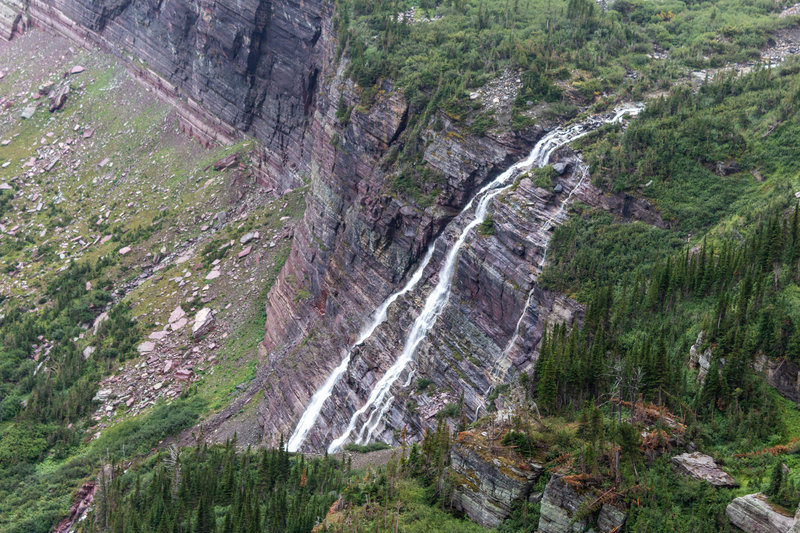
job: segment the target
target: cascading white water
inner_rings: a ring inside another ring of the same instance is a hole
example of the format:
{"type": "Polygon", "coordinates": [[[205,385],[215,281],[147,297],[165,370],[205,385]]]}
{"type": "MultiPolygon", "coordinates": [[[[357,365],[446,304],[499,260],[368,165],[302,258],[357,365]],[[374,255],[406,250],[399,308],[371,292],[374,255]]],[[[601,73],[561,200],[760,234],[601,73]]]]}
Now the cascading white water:
{"type": "MultiPolygon", "coordinates": [[[[491,384],[483,395],[484,399],[500,379],[498,375],[498,367],[504,362],[510,351],[516,343],[519,337],[522,324],[534,294],[536,287],[535,283],[529,291],[513,334],[500,356],[495,362],[490,372],[491,384]]],[[[567,197],[562,202],[558,209],[542,226],[543,234],[549,231],[559,218],[563,217],[571,199],[581,187],[589,174],[588,168],[584,165],[580,167],[581,177],[567,197]]],[[[623,107],[617,110],[614,116],[608,123],[618,123],[626,115],[636,116],[644,108],[644,104],[635,104],[630,107],[623,107]]],[[[549,238],[544,247],[542,257],[539,263],[540,273],[546,263],[550,242],[549,238]]],[[[475,415],[476,420],[481,407],[480,403],[476,408],[475,415]]]]}
{"type": "Polygon", "coordinates": [[[316,391],[298,423],[287,444],[287,450],[291,452],[297,452],[316,422],[325,402],[330,396],[335,385],[347,369],[352,356],[352,350],[370,337],[377,327],[386,320],[389,306],[400,297],[413,289],[421,279],[425,268],[431,260],[435,246],[435,242],[429,248],[416,270],[403,288],[389,296],[376,310],[372,316],[372,320],[365,326],[358,338],[349,348],[341,362],[334,370],[323,385],[316,391]]]}
{"type": "MultiPolygon", "coordinates": [[[[570,201],[574,195],[581,187],[589,174],[588,168],[582,164],[579,170],[581,176],[577,183],[560,205],[558,210],[542,224],[542,232],[546,235],[555,223],[557,219],[563,216],[570,201]]],[[[521,326],[535,291],[536,285],[534,284],[528,294],[520,316],[516,324],[514,332],[502,353],[495,362],[490,372],[490,376],[494,380],[497,367],[507,356],[519,337],[521,326]]],[[[548,238],[543,249],[542,257],[538,265],[541,272],[546,262],[550,241],[548,238]]],[[[491,390],[491,386],[484,395],[485,396],[491,390]]]]}
{"type": "Polygon", "coordinates": [[[438,318],[449,299],[452,279],[456,267],[458,254],[471,230],[484,221],[490,202],[498,195],[513,186],[513,180],[522,170],[526,170],[534,166],[540,167],[547,163],[555,150],[587,134],[595,127],[605,123],[617,122],[627,114],[637,114],[642,108],[641,104],[619,107],[611,120],[591,120],[573,125],[564,129],[558,128],[547,134],[539,141],[525,160],[516,163],[479,191],[469,202],[462,212],[470,210],[476,198],[480,198],[473,219],[464,227],[455,243],[448,252],[439,274],[438,282],[425,301],[425,305],[412,326],[400,356],[376,384],[364,405],[353,414],[344,433],[330,444],[327,452],[335,454],[350,436],[361,416],[371,408],[375,408],[357,436],[360,443],[366,431],[367,440],[372,436],[394,397],[387,398],[390,389],[412,360],[417,348],[438,318]]]}

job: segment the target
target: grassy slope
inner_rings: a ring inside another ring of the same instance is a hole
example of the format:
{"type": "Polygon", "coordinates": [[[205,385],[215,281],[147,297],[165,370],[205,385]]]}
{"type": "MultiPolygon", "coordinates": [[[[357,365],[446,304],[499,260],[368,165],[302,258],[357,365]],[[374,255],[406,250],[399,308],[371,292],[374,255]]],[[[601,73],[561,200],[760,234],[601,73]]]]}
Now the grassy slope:
{"type": "MultiPolygon", "coordinates": [[[[112,260],[102,275],[115,289],[138,277],[151,262],[148,254],[190,253],[192,264],[171,265],[124,297],[143,335],[164,321],[176,304],[186,305],[186,293],[168,281],[187,266],[206,261],[201,255],[209,241],[227,242],[256,229],[263,237],[253,248],[261,260],[252,266],[236,263],[236,252],[223,257],[223,268],[235,273],[210,283],[203,281],[207,268],[196,273],[191,282],[210,285],[219,324],[229,335],[216,351],[216,363],[199,372],[198,385],[170,404],[159,404],[133,417],[120,408],[98,440],[88,440],[95,431],[88,420],[79,420],[68,431],[55,420],[47,423],[6,420],[0,422],[0,456],[15,458],[0,474],[0,531],[47,531],[69,508],[74,490],[95,475],[100,459],[146,454],[162,440],[226,405],[237,386],[254,377],[255,347],[263,336],[263,300],[288,254],[292,239],[275,238],[289,219],[301,218],[305,204],[302,189],[279,201],[256,201],[260,208],[239,210],[236,219],[218,233],[203,229],[214,213],[228,208],[237,193],[250,191],[248,182],[232,184],[230,175],[207,169],[209,164],[230,153],[247,151],[253,143],[247,140],[228,148],[204,149],[178,132],[172,111],[130,78],[111,57],[71,46],[58,38],[46,37],[36,31],[0,48],[0,60],[10,71],[0,82],[0,93],[14,97],[13,107],[0,113],[0,138],[12,141],[0,149],[0,162],[11,162],[0,170],[0,182],[11,182],[16,195],[4,210],[2,223],[8,228],[19,225],[17,236],[0,236],[0,292],[8,298],[2,305],[49,306],[43,290],[68,262],[91,263],[104,256],[112,260]],[[72,91],[64,110],[51,115],[41,103],[32,120],[18,118],[37,86],[48,80],[61,80],[61,73],[79,63],[87,69],[72,78],[72,91]],[[52,171],[26,177],[22,163],[35,156],[49,161],[66,147],[68,138],[74,142],[52,171]],[[114,237],[107,243],[82,249],[82,244],[71,239],[78,237],[89,243],[107,233],[114,237]],[[56,453],[48,436],[57,433],[70,435],[56,453]],[[251,276],[256,283],[241,284],[232,277],[251,276]],[[125,244],[133,251],[122,258],[115,252],[125,244]],[[41,212],[27,212],[41,200],[45,203],[41,212]],[[80,138],[86,129],[94,129],[91,139],[80,138]],[[111,159],[111,165],[97,166],[105,158],[111,159]],[[275,239],[275,248],[268,248],[268,239],[275,239]]],[[[117,373],[139,362],[138,358],[127,363],[109,362],[117,373]]],[[[23,367],[32,371],[36,364],[31,360],[23,367]]],[[[77,341],[82,351],[89,337],[77,341]]],[[[0,352],[0,364],[11,355],[0,352]]]]}

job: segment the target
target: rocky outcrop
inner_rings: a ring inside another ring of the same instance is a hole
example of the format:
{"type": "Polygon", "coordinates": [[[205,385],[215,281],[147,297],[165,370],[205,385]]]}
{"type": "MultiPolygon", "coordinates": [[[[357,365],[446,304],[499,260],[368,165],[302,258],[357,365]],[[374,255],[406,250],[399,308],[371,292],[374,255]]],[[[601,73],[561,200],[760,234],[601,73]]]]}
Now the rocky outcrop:
{"type": "Polygon", "coordinates": [[[690,348],[688,364],[689,369],[698,370],[697,381],[702,384],[704,382],[711,364],[712,354],[710,346],[703,350],[704,334],[701,330],[695,342],[690,348]]]}
{"type": "Polygon", "coordinates": [[[603,498],[598,496],[594,491],[580,491],[573,484],[571,479],[554,473],[547,485],[541,502],[540,517],[538,528],[539,533],[567,533],[588,531],[595,527],[602,532],[609,532],[618,531],[624,523],[626,518],[626,513],[611,503],[604,503],[603,498]]]}
{"type": "Polygon", "coordinates": [[[98,489],[98,484],[92,481],[85,483],[77,492],[74,498],[74,502],[69,511],[69,515],[61,520],[53,529],[53,533],[67,533],[74,530],[73,526],[82,519],[91,506],[98,489]]]}
{"type": "Polygon", "coordinates": [[[0,3],[0,38],[7,41],[24,32],[28,22],[25,12],[25,6],[22,0],[2,0],[0,3]]]}
{"type": "Polygon", "coordinates": [[[541,474],[542,469],[540,465],[527,461],[508,448],[491,446],[486,438],[474,432],[461,432],[451,448],[451,471],[453,475],[453,506],[474,521],[486,527],[496,527],[509,515],[512,503],[528,497],[532,485],[541,474]]]}
{"type": "Polygon", "coordinates": [[[800,365],[785,358],[776,359],[770,359],[763,355],[759,355],[756,359],[754,366],[756,371],[763,372],[768,383],[777,389],[782,396],[797,403],[800,403],[800,365]]]}
{"type": "MultiPolygon", "coordinates": [[[[263,383],[263,396],[256,411],[264,442],[276,444],[280,434],[289,435],[310,398],[338,364],[376,306],[406,280],[431,243],[443,233],[418,289],[396,302],[385,325],[353,352],[351,366],[335,388],[307,442],[307,449],[320,449],[341,433],[396,356],[447,251],[463,223],[447,227],[479,187],[523,156],[542,133],[542,128],[473,136],[443,114],[435,121],[442,129],[421,128],[425,143],[422,159],[430,176],[417,197],[397,193],[394,161],[413,110],[401,91],[386,79],[369,105],[359,100],[361,89],[344,76],[348,57],[336,54],[332,2],[320,0],[222,0],[212,3],[190,0],[155,3],[103,0],[27,0],[24,10],[33,21],[83,43],[99,45],[124,61],[135,76],[155,89],[157,94],[175,105],[183,129],[203,142],[232,142],[247,132],[264,145],[252,158],[257,181],[277,191],[307,183],[307,214],[295,233],[291,254],[267,298],[265,334],[258,383],[263,383]],[[337,116],[341,105],[351,110],[346,121],[337,116]]],[[[434,424],[441,397],[413,391],[413,377],[431,378],[436,389],[462,395],[466,411],[478,412],[491,385],[510,380],[533,363],[544,322],[580,320],[581,306],[569,299],[534,287],[551,229],[547,223],[581,181],[574,154],[563,151],[564,172],[553,192],[539,189],[525,179],[493,203],[491,234],[473,233],[458,260],[451,298],[432,332],[419,347],[413,367],[393,391],[372,437],[395,443],[394,429],[407,426],[412,438],[434,424]]],[[[624,214],[644,212],[635,201],[606,199],[624,214]]]]}
{"type": "Polygon", "coordinates": [[[673,467],[680,473],[709,483],[714,486],[721,487],[731,487],[738,486],[738,483],[718,466],[712,457],[698,452],[681,454],[672,458],[673,467]]]}
{"type": "Polygon", "coordinates": [[[197,314],[195,318],[195,321],[192,327],[192,337],[196,339],[201,337],[210,331],[214,326],[215,320],[213,312],[210,308],[203,307],[197,314]]]}
{"type": "Polygon", "coordinates": [[[748,533],[787,533],[793,526],[795,522],[793,517],[770,503],[765,495],[758,493],[735,498],[726,508],[726,514],[733,525],[748,533]]]}

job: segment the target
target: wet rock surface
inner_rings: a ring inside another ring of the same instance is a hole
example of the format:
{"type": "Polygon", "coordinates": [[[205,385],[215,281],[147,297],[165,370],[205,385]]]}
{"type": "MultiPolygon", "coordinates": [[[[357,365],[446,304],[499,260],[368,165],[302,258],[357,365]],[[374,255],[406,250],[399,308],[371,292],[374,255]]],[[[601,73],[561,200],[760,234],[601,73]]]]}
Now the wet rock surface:
{"type": "MultiPolygon", "coordinates": [[[[34,21],[84,43],[95,43],[119,56],[137,77],[174,105],[183,130],[206,142],[235,140],[244,130],[264,143],[251,157],[254,179],[276,192],[308,182],[305,217],[294,233],[291,255],[267,297],[265,334],[258,377],[264,396],[255,412],[260,432],[249,432],[251,441],[273,443],[279,434],[289,434],[314,393],[341,360],[343,347],[351,344],[375,307],[404,281],[432,242],[482,185],[525,154],[544,131],[537,127],[518,135],[490,131],[484,136],[465,135],[462,127],[441,116],[442,131],[423,130],[427,145],[423,160],[438,177],[440,192],[432,206],[394,193],[385,159],[404,132],[411,111],[403,93],[385,81],[369,108],[357,107],[359,89],[343,75],[346,62],[336,55],[330,3],[250,1],[234,5],[227,0],[207,5],[188,0],[164,4],[31,0],[27,9],[34,21]],[[341,103],[353,110],[347,123],[336,117],[341,103]]],[[[570,322],[580,318],[581,307],[566,297],[534,288],[551,230],[544,225],[559,209],[561,199],[572,196],[581,180],[565,151],[558,193],[541,190],[523,178],[515,189],[494,200],[492,234],[473,234],[458,261],[451,298],[431,334],[419,347],[414,367],[392,391],[393,399],[371,437],[394,442],[393,429],[407,425],[413,437],[435,424],[435,413],[453,397],[415,392],[410,386],[415,376],[432,378],[435,390],[463,391],[467,411],[478,412],[491,385],[509,380],[532,364],[544,320],[570,322]]],[[[354,352],[346,377],[338,383],[308,443],[308,449],[319,449],[344,430],[350,414],[359,408],[395,357],[435,277],[456,228],[450,228],[438,247],[418,289],[396,303],[385,326],[354,352]]],[[[515,73],[506,72],[478,96],[488,108],[497,108],[501,121],[520,84],[515,73]]],[[[216,265],[205,273],[205,282],[225,283],[226,273],[216,265]]],[[[238,163],[225,157],[216,162],[220,168],[235,171],[238,163]]],[[[624,200],[619,209],[636,217],[636,202],[624,200]]],[[[206,225],[218,228],[227,222],[223,211],[206,225]]],[[[160,380],[150,384],[149,390],[171,390],[160,380]]],[[[102,172],[115,170],[114,158],[107,158],[102,172]]],[[[242,249],[236,259],[246,262],[254,255],[242,249]]],[[[187,325],[176,319],[170,331],[183,331],[187,325]]],[[[162,357],[153,367],[163,368],[167,361],[162,357]]],[[[131,247],[125,257],[140,253],[131,247]]]]}

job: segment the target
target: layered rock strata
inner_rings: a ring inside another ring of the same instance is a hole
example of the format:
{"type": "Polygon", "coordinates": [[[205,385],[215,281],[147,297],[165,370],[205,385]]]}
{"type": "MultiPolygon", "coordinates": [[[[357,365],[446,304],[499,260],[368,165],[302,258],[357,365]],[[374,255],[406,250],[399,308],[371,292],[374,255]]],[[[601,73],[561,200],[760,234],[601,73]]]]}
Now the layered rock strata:
{"type": "Polygon", "coordinates": [[[554,473],[547,485],[541,501],[540,519],[538,529],[539,533],[567,533],[588,531],[596,526],[597,530],[606,533],[620,530],[626,519],[626,513],[610,503],[604,503],[593,490],[581,492],[564,477],[554,473]]]}
{"type": "Polygon", "coordinates": [[[771,504],[763,494],[757,493],[735,498],[726,508],[726,514],[733,525],[748,533],[786,533],[791,530],[795,522],[794,517],[771,504]]]}
{"type": "MultiPolygon", "coordinates": [[[[336,37],[332,29],[333,3],[320,0],[256,0],[207,2],[186,0],[158,3],[129,0],[27,0],[20,8],[21,18],[62,33],[81,43],[101,46],[123,60],[135,75],[176,106],[183,129],[205,142],[233,142],[245,134],[258,138],[264,149],[254,156],[258,182],[278,190],[308,185],[306,217],[296,232],[290,257],[268,296],[263,361],[256,380],[263,385],[263,398],[256,412],[264,442],[276,444],[281,433],[288,435],[311,397],[342,358],[342,347],[349,346],[378,304],[407,278],[421,256],[481,185],[524,155],[542,133],[539,127],[519,134],[493,133],[480,137],[470,136],[443,114],[437,118],[438,130],[422,129],[426,142],[422,160],[433,177],[417,199],[397,193],[391,184],[398,179],[394,160],[413,110],[402,93],[386,80],[369,106],[359,101],[360,89],[344,76],[347,58],[336,53],[336,37]],[[341,106],[351,110],[346,121],[336,115],[341,106]]],[[[470,235],[467,248],[459,256],[451,298],[431,334],[420,347],[406,387],[399,386],[373,437],[395,442],[397,429],[406,426],[413,437],[435,423],[434,413],[463,394],[463,405],[471,413],[480,410],[490,386],[531,365],[544,322],[579,320],[581,307],[566,297],[533,288],[549,235],[543,224],[578,182],[573,158],[566,152],[558,192],[538,189],[527,179],[494,202],[492,232],[470,235]],[[435,394],[413,392],[413,376],[430,378],[435,394]],[[506,349],[522,315],[517,343],[506,349]]],[[[447,247],[438,246],[419,289],[394,305],[385,326],[353,353],[353,365],[335,388],[306,447],[319,449],[338,436],[392,360],[434,279],[447,247]]],[[[637,205],[605,199],[625,212],[639,213],[637,205]]],[[[443,237],[444,244],[452,243],[454,227],[443,237]]]]}
{"type": "Polygon", "coordinates": [[[513,503],[529,496],[531,488],[542,472],[542,466],[525,460],[508,448],[491,446],[487,440],[480,435],[472,432],[461,432],[450,450],[451,468],[454,480],[453,506],[467,515],[472,520],[486,527],[497,527],[509,514],[513,503]]]}

